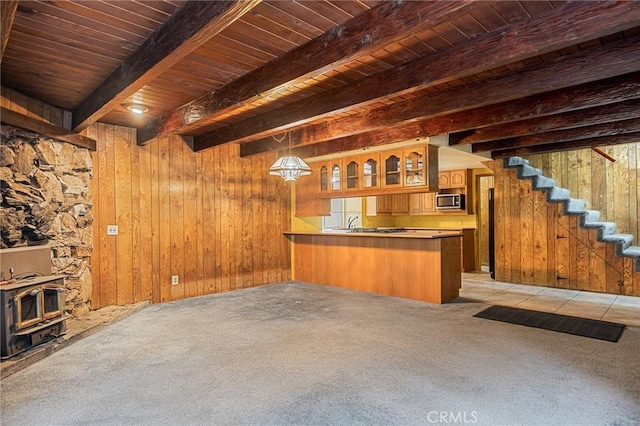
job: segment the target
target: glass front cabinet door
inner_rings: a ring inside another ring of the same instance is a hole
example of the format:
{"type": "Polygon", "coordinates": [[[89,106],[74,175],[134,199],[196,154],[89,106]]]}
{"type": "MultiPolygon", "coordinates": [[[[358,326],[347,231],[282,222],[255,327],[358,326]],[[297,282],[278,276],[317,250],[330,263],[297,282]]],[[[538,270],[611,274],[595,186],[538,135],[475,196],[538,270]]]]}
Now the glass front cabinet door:
{"type": "Polygon", "coordinates": [[[319,181],[319,192],[324,193],[329,192],[329,184],[330,180],[329,173],[329,166],[326,164],[320,164],[318,169],[319,181]]]}
{"type": "Polygon", "coordinates": [[[342,188],[342,169],[341,162],[331,161],[330,178],[330,191],[340,191],[342,188]]]}
{"type": "Polygon", "coordinates": [[[383,174],[382,187],[402,187],[401,166],[401,159],[398,155],[398,152],[393,152],[391,153],[383,153],[382,156],[383,174]]]}
{"type": "Polygon", "coordinates": [[[404,164],[405,168],[404,173],[404,186],[424,186],[426,181],[425,170],[425,150],[421,147],[415,147],[414,149],[404,150],[404,164]]]}
{"type": "Polygon", "coordinates": [[[360,178],[359,171],[359,163],[354,159],[349,161],[348,161],[345,167],[346,171],[346,185],[345,190],[355,190],[360,188],[359,179],[360,178]]]}
{"type": "Polygon", "coordinates": [[[362,157],[362,188],[379,188],[380,185],[379,180],[379,154],[373,154],[366,156],[362,157]]]}

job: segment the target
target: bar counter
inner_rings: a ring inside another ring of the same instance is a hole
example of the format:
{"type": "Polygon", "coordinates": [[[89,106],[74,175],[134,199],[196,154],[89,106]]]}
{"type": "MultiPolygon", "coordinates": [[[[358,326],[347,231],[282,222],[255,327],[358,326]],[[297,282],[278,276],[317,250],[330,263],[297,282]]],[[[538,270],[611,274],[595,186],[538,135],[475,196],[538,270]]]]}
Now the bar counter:
{"type": "Polygon", "coordinates": [[[378,230],[374,232],[323,231],[293,231],[284,233],[292,240],[294,256],[293,274],[296,280],[392,296],[407,298],[441,304],[458,297],[461,281],[460,251],[462,233],[457,231],[420,231],[382,232],[378,230]]]}

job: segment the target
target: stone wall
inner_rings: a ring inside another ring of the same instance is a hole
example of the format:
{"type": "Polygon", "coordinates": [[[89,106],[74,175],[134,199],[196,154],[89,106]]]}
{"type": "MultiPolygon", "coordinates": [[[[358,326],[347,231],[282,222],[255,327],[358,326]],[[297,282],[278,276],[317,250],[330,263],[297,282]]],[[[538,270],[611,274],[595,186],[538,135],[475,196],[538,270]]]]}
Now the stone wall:
{"type": "Polygon", "coordinates": [[[89,151],[64,142],[56,141],[28,131],[7,126],[0,126],[0,248],[6,248],[42,244],[48,241],[52,247],[52,274],[67,274],[65,282],[67,289],[65,310],[77,316],[90,311],[92,286],[89,260],[92,249],[92,197],[90,187],[92,172],[92,163],[89,151]]]}

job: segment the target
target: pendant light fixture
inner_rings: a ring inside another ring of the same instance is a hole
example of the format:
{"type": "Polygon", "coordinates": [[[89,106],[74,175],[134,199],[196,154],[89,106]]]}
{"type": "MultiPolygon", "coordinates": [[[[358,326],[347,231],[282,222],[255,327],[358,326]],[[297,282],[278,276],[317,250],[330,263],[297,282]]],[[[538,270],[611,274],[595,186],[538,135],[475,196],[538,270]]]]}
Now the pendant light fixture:
{"type": "Polygon", "coordinates": [[[288,136],[288,155],[280,157],[269,169],[269,174],[282,177],[286,181],[296,181],[299,177],[304,176],[311,175],[312,171],[309,165],[301,158],[291,154],[291,135],[289,131],[286,135],[279,139],[273,136],[274,140],[280,143],[288,136]]]}

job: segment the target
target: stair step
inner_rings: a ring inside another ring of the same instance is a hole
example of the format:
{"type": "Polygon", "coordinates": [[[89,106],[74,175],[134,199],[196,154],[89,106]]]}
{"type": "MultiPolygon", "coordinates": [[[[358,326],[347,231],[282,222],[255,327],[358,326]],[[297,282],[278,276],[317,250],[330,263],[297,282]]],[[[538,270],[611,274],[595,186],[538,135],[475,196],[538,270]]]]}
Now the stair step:
{"type": "Polygon", "coordinates": [[[634,239],[633,235],[627,234],[611,234],[609,235],[603,236],[602,241],[605,242],[610,242],[615,243],[615,252],[617,256],[621,256],[625,249],[629,248],[632,244],[634,239]]]}
{"type": "Polygon", "coordinates": [[[599,222],[600,216],[600,211],[596,210],[585,210],[582,217],[581,218],[581,226],[585,228],[594,228],[598,226],[591,226],[591,224],[596,224],[601,222],[599,222]]]}
{"type": "Polygon", "coordinates": [[[517,171],[517,175],[519,179],[529,178],[533,178],[534,176],[538,176],[543,174],[543,171],[537,168],[527,165],[522,165],[520,166],[519,166],[517,171]]]}
{"type": "Polygon", "coordinates": [[[509,157],[504,159],[503,163],[503,167],[507,168],[511,168],[522,165],[528,165],[530,164],[528,160],[522,158],[517,156],[513,156],[515,157],[509,157]]]}
{"type": "Polygon", "coordinates": [[[556,181],[543,175],[537,175],[533,177],[532,182],[532,186],[534,190],[543,190],[550,189],[556,185],[556,181]]]}
{"type": "Polygon", "coordinates": [[[634,267],[634,268],[636,272],[640,272],[640,246],[631,246],[621,251],[621,256],[635,258],[634,267]]]}
{"type": "Polygon", "coordinates": [[[630,246],[622,251],[622,256],[629,257],[636,257],[640,258],[640,246],[630,246]]]}
{"type": "Polygon", "coordinates": [[[585,201],[581,199],[570,198],[570,199],[563,201],[563,213],[567,215],[571,215],[582,214],[585,212],[585,201]]]}
{"type": "Polygon", "coordinates": [[[627,245],[624,247],[626,248],[630,247],[632,242],[633,242],[633,235],[629,234],[611,234],[603,236],[602,240],[606,242],[621,242],[627,245]]]}
{"type": "MultiPolygon", "coordinates": [[[[599,222],[598,221],[599,225],[597,228],[597,232],[596,237],[598,241],[605,241],[602,239],[608,235],[610,235],[615,234],[616,230],[616,224],[613,222],[599,222]]],[[[589,228],[591,227],[590,225],[589,228]]]]}
{"type": "Polygon", "coordinates": [[[553,186],[547,193],[547,201],[552,202],[562,202],[570,199],[570,191],[564,188],[553,186]]]}
{"type": "Polygon", "coordinates": [[[583,228],[595,229],[600,228],[605,230],[604,234],[602,235],[606,235],[614,233],[616,228],[616,223],[612,222],[588,222],[581,226],[585,227],[583,228]]]}

